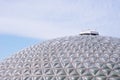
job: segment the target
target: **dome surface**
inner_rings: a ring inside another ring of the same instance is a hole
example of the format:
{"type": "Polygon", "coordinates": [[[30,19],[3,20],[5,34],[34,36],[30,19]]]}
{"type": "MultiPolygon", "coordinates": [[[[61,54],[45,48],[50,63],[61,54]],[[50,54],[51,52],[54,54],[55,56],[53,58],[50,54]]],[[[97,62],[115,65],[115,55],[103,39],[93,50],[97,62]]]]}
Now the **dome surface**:
{"type": "Polygon", "coordinates": [[[100,35],[95,36],[91,35],[77,35],[79,36],[74,36],[59,38],[51,40],[38,44],[32,46],[23,50],[8,58],[1,62],[0,63],[0,80],[120,80],[120,39],[116,38],[99,36],[100,35]]]}

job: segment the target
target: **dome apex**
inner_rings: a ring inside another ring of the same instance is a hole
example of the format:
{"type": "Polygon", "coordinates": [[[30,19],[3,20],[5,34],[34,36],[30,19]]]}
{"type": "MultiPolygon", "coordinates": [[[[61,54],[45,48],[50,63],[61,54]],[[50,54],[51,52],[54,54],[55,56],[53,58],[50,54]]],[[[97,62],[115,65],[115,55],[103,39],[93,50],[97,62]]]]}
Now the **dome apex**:
{"type": "Polygon", "coordinates": [[[93,30],[85,30],[87,31],[83,31],[79,34],[82,35],[99,35],[99,33],[97,31],[93,30]]]}

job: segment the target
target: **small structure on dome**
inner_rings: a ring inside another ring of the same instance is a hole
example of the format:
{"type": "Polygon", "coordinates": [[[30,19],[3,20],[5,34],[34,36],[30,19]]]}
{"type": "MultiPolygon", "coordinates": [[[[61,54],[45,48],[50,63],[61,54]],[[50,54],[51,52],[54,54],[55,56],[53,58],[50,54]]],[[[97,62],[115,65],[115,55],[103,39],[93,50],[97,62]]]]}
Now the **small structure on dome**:
{"type": "Polygon", "coordinates": [[[88,31],[84,31],[79,34],[81,35],[98,35],[100,34],[96,31],[92,30],[86,30],[88,31]]]}

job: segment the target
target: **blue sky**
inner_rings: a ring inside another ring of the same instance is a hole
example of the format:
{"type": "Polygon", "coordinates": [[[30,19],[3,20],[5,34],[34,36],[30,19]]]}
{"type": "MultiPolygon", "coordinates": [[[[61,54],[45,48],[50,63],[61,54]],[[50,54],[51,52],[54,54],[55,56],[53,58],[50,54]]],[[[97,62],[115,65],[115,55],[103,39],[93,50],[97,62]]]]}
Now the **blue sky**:
{"type": "MultiPolygon", "coordinates": [[[[87,29],[92,29],[97,31],[101,34],[99,35],[116,37],[120,38],[120,0],[0,0],[0,38],[3,39],[3,36],[8,37],[7,38],[7,43],[5,41],[4,45],[13,47],[16,45],[10,45],[6,44],[8,43],[12,41],[10,35],[14,36],[17,39],[19,36],[19,40],[23,40],[18,43],[17,46],[22,45],[23,45],[23,49],[25,44],[28,44],[27,46],[31,45],[35,40],[35,42],[38,40],[46,40],[64,36],[74,35],[78,35],[81,31],[83,31],[87,29]],[[25,42],[23,41],[25,40],[29,40],[25,42]],[[6,36],[6,34],[10,34],[8,35],[6,36]],[[30,41],[30,45],[29,42],[29,41],[30,41]]],[[[5,52],[0,53],[0,55],[10,53],[12,52],[6,49],[7,53],[5,52]]],[[[20,49],[18,47],[15,51],[13,50],[15,52],[20,49]]],[[[0,45],[0,47],[2,47],[3,48],[4,47],[0,45]]]]}
{"type": "Polygon", "coordinates": [[[29,46],[37,43],[42,43],[40,42],[45,41],[40,39],[35,39],[31,38],[18,36],[5,34],[0,34],[0,60],[1,60],[8,57],[8,56],[12,56],[11,55],[16,53],[17,52],[18,52],[23,49],[29,46]]]}

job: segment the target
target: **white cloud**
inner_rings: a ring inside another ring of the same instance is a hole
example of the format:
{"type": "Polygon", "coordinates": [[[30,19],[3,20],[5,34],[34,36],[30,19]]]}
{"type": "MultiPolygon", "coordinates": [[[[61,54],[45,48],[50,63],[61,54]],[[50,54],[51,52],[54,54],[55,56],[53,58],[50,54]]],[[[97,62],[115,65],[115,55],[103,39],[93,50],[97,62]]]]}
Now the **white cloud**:
{"type": "Polygon", "coordinates": [[[93,0],[69,0],[49,0],[45,1],[41,0],[34,0],[36,1],[30,0],[25,0],[17,1],[13,0],[11,1],[1,1],[0,4],[0,33],[11,34],[25,36],[31,37],[49,39],[64,36],[68,35],[72,35],[79,34],[80,31],[86,29],[96,29],[100,32],[104,34],[114,36],[114,35],[118,37],[120,35],[116,33],[120,32],[119,31],[119,27],[120,23],[119,24],[120,17],[119,5],[119,1],[117,0],[113,2],[113,0],[97,0],[99,1],[93,0]],[[111,26],[112,32],[109,30],[110,29],[111,26]]]}
{"type": "Polygon", "coordinates": [[[7,26],[5,27],[0,27],[0,32],[3,33],[13,34],[25,36],[40,38],[46,38],[44,39],[50,38],[54,38],[62,36],[66,34],[67,34],[71,33],[67,30],[71,30],[67,27],[64,27],[59,25],[55,23],[55,24],[48,22],[41,21],[37,21],[25,20],[25,19],[23,20],[19,18],[20,19],[15,19],[11,18],[13,19],[7,18],[9,19],[5,18],[7,19],[3,18],[3,20],[1,17],[0,22],[1,22],[0,26],[7,26]]]}

